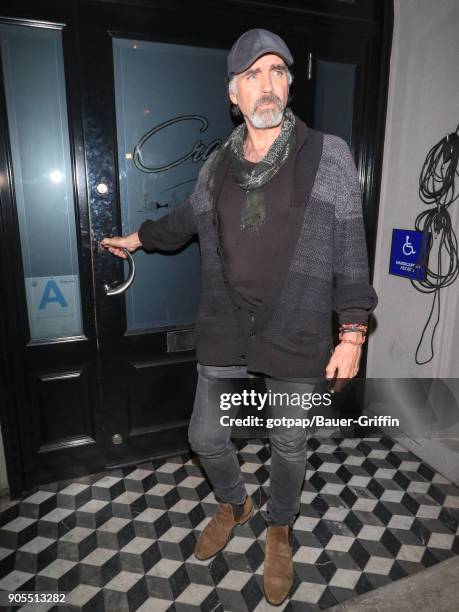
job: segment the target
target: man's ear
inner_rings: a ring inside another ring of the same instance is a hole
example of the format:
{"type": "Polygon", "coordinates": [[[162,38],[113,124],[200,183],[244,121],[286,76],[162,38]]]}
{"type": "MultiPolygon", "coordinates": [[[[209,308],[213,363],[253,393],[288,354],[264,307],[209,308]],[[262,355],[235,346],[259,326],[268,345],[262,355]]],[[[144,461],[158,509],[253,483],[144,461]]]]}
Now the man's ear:
{"type": "Polygon", "coordinates": [[[228,95],[233,105],[238,105],[237,96],[232,93],[228,90],[228,95]]]}
{"type": "MultiPolygon", "coordinates": [[[[232,88],[230,88],[230,81],[228,81],[228,89],[227,87],[228,96],[230,100],[233,105],[237,105],[238,103],[237,99],[237,95],[235,95],[231,89],[236,89],[236,87],[232,88]]],[[[233,80],[233,85],[235,85],[235,83],[233,80]]],[[[233,79],[235,78],[233,75],[233,79]]]]}

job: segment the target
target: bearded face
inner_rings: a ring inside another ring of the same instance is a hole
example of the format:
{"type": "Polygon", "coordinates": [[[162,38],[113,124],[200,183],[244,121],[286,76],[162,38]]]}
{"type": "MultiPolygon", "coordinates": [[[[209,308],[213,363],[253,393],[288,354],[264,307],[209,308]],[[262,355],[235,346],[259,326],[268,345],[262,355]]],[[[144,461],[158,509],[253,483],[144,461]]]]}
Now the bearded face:
{"type": "Polygon", "coordinates": [[[282,122],[283,114],[287,104],[289,85],[289,74],[284,61],[278,56],[274,54],[266,54],[253,63],[247,70],[235,76],[235,87],[230,88],[229,94],[233,104],[237,104],[245,119],[249,121],[257,129],[277,127],[282,122]]]}

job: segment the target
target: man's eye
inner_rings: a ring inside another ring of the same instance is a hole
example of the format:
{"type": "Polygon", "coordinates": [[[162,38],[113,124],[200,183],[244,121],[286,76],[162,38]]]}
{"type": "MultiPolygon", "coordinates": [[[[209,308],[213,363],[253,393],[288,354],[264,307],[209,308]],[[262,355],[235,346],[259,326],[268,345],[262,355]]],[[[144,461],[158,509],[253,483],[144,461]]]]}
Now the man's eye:
{"type": "Polygon", "coordinates": [[[252,73],[248,75],[247,78],[249,80],[255,80],[256,76],[256,74],[252,73]]]}

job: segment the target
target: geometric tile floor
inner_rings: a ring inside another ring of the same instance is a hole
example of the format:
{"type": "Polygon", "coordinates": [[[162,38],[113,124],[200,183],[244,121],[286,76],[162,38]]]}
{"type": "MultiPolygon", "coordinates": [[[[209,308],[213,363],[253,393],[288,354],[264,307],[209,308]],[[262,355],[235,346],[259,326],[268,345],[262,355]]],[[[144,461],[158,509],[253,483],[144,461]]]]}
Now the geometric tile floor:
{"type": "MultiPolygon", "coordinates": [[[[264,611],[272,609],[305,612],[324,609],[459,554],[459,489],[388,436],[365,438],[308,438],[308,466],[301,499],[301,511],[293,529],[295,579],[288,598],[280,608],[270,607],[264,599],[262,589],[263,555],[266,522],[258,510],[246,525],[237,528],[227,548],[210,561],[200,562],[192,555],[197,536],[214,513],[217,503],[196,458],[187,455],[77,479],[70,484],[43,485],[3,515],[0,522],[0,590],[67,591],[67,606],[23,606],[20,610],[70,610],[123,612],[129,610],[164,612],[264,611]]],[[[259,510],[265,510],[269,481],[270,451],[266,440],[235,441],[247,489],[259,510]]]]}

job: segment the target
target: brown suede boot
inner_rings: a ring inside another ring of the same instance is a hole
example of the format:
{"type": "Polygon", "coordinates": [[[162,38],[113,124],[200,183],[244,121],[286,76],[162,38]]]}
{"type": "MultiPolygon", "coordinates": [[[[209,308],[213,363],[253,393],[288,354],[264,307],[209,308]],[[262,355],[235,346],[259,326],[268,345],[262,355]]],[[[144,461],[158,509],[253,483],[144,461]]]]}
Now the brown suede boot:
{"type": "Polygon", "coordinates": [[[215,515],[207,525],[200,535],[196,544],[194,552],[195,556],[200,560],[205,560],[215,555],[224,548],[229,540],[236,525],[241,525],[247,522],[251,517],[253,513],[253,503],[249,495],[247,496],[239,516],[235,518],[233,506],[229,503],[221,503],[215,515]]]}
{"type": "Polygon", "coordinates": [[[293,581],[293,570],[292,551],[289,539],[289,525],[275,525],[268,526],[265,545],[265,555],[263,584],[265,596],[268,602],[273,605],[279,605],[284,601],[287,596],[293,581]]]}

